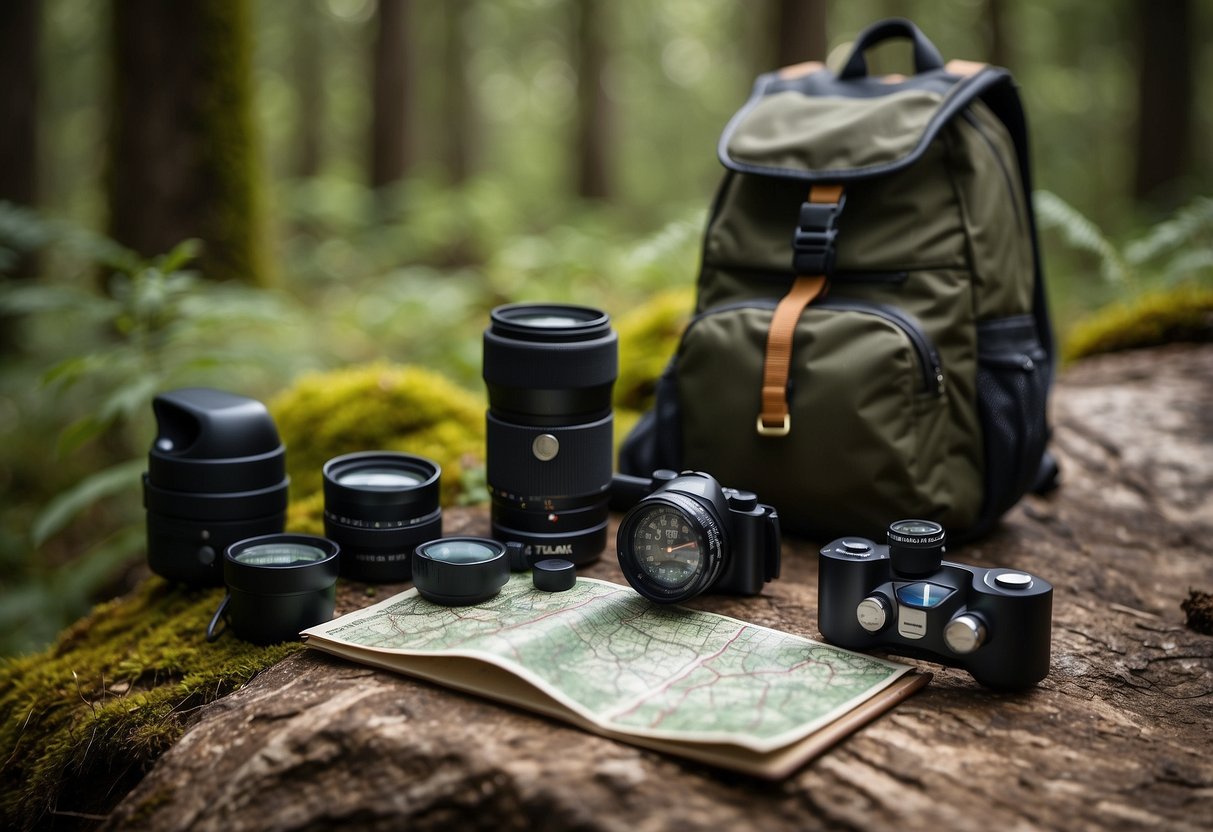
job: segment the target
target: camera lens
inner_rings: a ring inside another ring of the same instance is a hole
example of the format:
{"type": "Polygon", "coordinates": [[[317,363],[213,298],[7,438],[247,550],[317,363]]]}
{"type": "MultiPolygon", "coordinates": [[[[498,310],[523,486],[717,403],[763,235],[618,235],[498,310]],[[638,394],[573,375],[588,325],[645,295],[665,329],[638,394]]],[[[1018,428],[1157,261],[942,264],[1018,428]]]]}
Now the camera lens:
{"type": "Polygon", "coordinates": [[[930,574],[939,569],[945,549],[946,535],[942,526],[932,521],[909,519],[894,522],[888,527],[887,538],[891,564],[897,574],[918,576],[930,574]]]}
{"type": "Polygon", "coordinates": [[[610,396],[617,373],[617,337],[605,312],[573,304],[509,304],[493,310],[484,337],[483,374],[488,392],[486,474],[492,501],[492,535],[500,541],[517,541],[527,546],[527,554],[539,557],[559,556],[582,566],[596,560],[606,543],[607,503],[612,471],[613,421],[610,396]]]}
{"type": "Polygon", "coordinates": [[[618,531],[617,550],[621,569],[625,577],[637,592],[649,599],[661,603],[676,603],[695,597],[710,588],[719,577],[728,554],[727,536],[721,519],[725,506],[723,493],[716,482],[700,476],[684,476],[673,480],[664,487],[639,501],[623,518],[618,531]]]}
{"type": "Polygon", "coordinates": [[[283,531],[289,481],[285,472],[285,451],[268,410],[258,401],[222,391],[203,388],[186,388],[158,394],[152,403],[158,430],[149,452],[148,469],[143,478],[147,525],[148,560],[151,570],[168,579],[196,586],[221,585],[224,579],[223,552],[236,541],[283,531]]]}
{"type": "Polygon", "coordinates": [[[493,539],[469,537],[453,537],[430,541],[417,546],[413,559],[414,582],[419,594],[433,603],[449,606],[458,606],[476,604],[494,597],[509,578],[510,568],[505,545],[493,539]]]}
{"type": "Polygon", "coordinates": [[[236,636],[261,645],[295,639],[299,632],[330,619],[334,611],[340,547],[332,541],[311,535],[274,534],[237,542],[228,548],[224,562],[224,577],[230,596],[226,606],[226,615],[236,636]]]}
{"type": "Polygon", "coordinates": [[[373,451],[343,455],[328,461],[323,468],[325,534],[342,546],[341,572],[344,577],[367,582],[403,582],[412,578],[411,557],[413,549],[421,542],[441,537],[440,468],[434,461],[418,456],[398,452],[373,451]]]}

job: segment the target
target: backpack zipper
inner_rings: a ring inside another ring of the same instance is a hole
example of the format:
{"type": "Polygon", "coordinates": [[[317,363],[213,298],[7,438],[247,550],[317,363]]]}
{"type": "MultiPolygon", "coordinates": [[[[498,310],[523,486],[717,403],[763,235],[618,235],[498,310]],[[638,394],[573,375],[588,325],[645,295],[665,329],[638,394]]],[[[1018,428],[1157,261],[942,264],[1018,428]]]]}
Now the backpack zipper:
{"type": "MultiPolygon", "coordinates": [[[[807,309],[831,309],[837,311],[847,311],[873,315],[882,319],[899,329],[905,334],[917,356],[923,388],[923,392],[939,396],[944,393],[945,381],[938,352],[915,317],[893,306],[850,299],[827,298],[811,303],[807,309]]],[[[703,318],[717,314],[749,308],[774,310],[778,302],[774,299],[758,299],[727,304],[711,308],[693,316],[687,326],[687,331],[703,318]]]]}

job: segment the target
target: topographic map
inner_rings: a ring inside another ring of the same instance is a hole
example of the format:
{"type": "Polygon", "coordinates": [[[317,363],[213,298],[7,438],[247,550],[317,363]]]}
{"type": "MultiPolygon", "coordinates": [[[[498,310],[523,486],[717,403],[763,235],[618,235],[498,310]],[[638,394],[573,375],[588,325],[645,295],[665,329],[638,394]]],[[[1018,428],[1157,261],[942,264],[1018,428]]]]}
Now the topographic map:
{"type": "Polygon", "coordinates": [[[865,716],[869,719],[924,683],[926,678],[904,679],[909,667],[715,614],[649,603],[628,587],[581,577],[571,590],[554,594],[533,589],[529,575],[514,575],[496,598],[472,607],[443,607],[427,602],[414,589],[305,632],[309,646],[557,716],[611,737],[656,740],[664,750],[687,744],[736,747],[759,757],[791,746],[902,681],[897,694],[865,716]],[[490,669],[505,672],[526,684],[504,684],[490,669]]]}

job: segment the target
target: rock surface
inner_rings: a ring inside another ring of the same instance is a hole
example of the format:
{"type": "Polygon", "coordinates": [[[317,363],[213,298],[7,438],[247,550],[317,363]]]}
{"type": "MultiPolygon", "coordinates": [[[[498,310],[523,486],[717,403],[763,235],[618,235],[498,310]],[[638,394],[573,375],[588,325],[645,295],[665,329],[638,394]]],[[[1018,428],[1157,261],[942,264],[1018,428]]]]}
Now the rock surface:
{"type": "MultiPolygon", "coordinates": [[[[1187,630],[1180,606],[1191,588],[1213,590],[1213,348],[1172,347],[1089,360],[1065,373],[1054,396],[1055,448],[1065,483],[1052,496],[1025,498],[993,536],[952,556],[965,562],[1023,567],[1055,584],[1051,675],[1036,689],[1015,695],[984,691],[963,672],[932,666],[936,678],[926,689],[778,784],[758,781],[619,744],[540,718],[437,687],[309,652],[291,657],[203,711],[199,721],[108,818],[111,828],[300,829],[347,825],[363,828],[656,830],[661,829],[1133,828],[1210,829],[1213,816],[1213,637],[1187,630]]],[[[815,545],[791,540],[785,548],[784,576],[757,599],[700,598],[699,607],[817,638],[815,545]]],[[[487,532],[484,510],[455,510],[447,516],[450,531],[487,532]]],[[[612,550],[587,574],[620,581],[612,550]]],[[[368,601],[348,591],[341,600],[347,610],[368,601]]]]}

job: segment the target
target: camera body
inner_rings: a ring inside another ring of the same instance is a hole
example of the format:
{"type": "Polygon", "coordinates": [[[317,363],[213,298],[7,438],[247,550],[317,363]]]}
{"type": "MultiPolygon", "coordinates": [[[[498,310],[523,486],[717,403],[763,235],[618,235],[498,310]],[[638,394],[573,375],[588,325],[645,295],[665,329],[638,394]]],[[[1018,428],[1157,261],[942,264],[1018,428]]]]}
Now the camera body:
{"type": "Polygon", "coordinates": [[[661,603],[676,603],[706,592],[741,595],[758,595],[766,582],[779,577],[781,539],[778,513],[771,506],[760,503],[755,493],[723,487],[707,473],[658,470],[650,479],[616,475],[612,484],[612,506],[618,508],[632,504],[620,525],[617,540],[618,559],[626,579],[641,595],[661,603]]]}
{"type": "Polygon", "coordinates": [[[1047,675],[1050,661],[1052,585],[1037,576],[1009,568],[982,568],[941,560],[944,551],[942,527],[923,521],[898,521],[939,528],[938,540],[909,545],[893,531],[899,524],[890,525],[890,546],[859,537],[838,538],[819,550],[819,628],[826,641],[853,650],[885,649],[893,653],[933,661],[967,670],[977,682],[990,688],[1019,689],[1034,685],[1047,675]]]}

